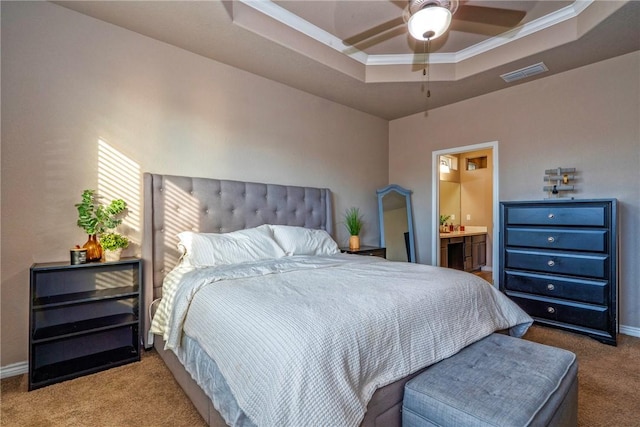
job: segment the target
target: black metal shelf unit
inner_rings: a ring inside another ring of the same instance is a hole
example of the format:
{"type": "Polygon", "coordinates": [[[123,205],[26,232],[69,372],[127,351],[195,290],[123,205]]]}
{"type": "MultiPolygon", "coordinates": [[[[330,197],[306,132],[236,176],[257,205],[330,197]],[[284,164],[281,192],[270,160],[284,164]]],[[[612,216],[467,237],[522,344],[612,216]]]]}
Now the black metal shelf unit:
{"type": "Polygon", "coordinates": [[[137,258],[128,258],[115,262],[72,265],[66,263],[48,263],[34,264],[30,271],[30,326],[29,349],[29,390],[35,389],[66,380],[140,360],[140,342],[141,320],[140,312],[142,273],[141,260],[137,258]]]}

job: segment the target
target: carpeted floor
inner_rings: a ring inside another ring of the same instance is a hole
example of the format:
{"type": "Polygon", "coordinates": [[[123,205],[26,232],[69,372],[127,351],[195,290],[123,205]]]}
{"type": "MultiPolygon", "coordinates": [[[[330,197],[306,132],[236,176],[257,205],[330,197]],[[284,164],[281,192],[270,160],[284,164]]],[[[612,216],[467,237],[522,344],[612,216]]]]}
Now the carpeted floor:
{"type": "MultiPolygon", "coordinates": [[[[128,365],[28,392],[26,375],[1,380],[1,412],[0,425],[5,426],[99,426],[103,427],[140,426],[204,426],[205,424],[155,352],[144,353],[141,362],[128,365]]],[[[583,427],[613,426],[618,427],[640,427],[640,339],[620,334],[618,347],[608,346],[586,337],[549,328],[534,326],[524,337],[529,340],[567,349],[577,354],[579,362],[579,425],[583,427]]]]}
{"type": "Polygon", "coordinates": [[[207,426],[204,421],[177,384],[157,353],[153,351],[143,354],[141,362],[130,364],[28,392],[27,374],[1,380],[1,412],[0,425],[14,427],[49,427],[58,426],[81,427],[170,426],[207,426]]]}
{"type": "Polygon", "coordinates": [[[532,326],[524,337],[529,340],[569,350],[577,354],[579,365],[578,381],[579,379],[578,416],[579,427],[640,427],[640,338],[619,334],[617,347],[606,345],[584,336],[541,326],[532,326]]]}

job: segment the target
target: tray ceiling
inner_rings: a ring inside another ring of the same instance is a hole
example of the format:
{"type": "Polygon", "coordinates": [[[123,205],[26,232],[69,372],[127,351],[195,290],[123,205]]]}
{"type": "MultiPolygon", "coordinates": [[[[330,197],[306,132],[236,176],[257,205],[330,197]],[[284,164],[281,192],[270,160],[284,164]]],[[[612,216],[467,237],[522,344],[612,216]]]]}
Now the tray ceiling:
{"type": "Polygon", "coordinates": [[[400,20],[405,1],[375,0],[261,1],[236,0],[226,1],[58,1],[54,3],[81,13],[310,93],[389,120],[424,111],[610,58],[640,49],[640,1],[569,1],[492,1],[470,0],[461,2],[468,10],[493,7],[526,12],[521,21],[513,28],[483,24],[481,15],[455,18],[449,33],[431,43],[431,53],[425,55],[425,45],[410,40],[400,20]],[[499,75],[543,61],[550,71],[513,83],[505,83],[499,75]],[[421,71],[429,63],[430,99],[425,94],[426,79],[421,71]],[[354,36],[361,36],[370,29],[374,36],[354,42],[354,36]],[[385,25],[390,28],[380,33],[380,27],[385,25]]]}

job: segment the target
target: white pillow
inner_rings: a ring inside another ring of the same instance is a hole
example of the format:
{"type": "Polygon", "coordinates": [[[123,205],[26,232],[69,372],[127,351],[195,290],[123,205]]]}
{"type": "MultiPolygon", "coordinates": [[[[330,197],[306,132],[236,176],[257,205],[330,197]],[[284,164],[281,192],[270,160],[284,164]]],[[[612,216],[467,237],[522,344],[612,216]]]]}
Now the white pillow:
{"type": "Polygon", "coordinates": [[[233,264],[258,260],[279,258],[285,256],[285,251],[275,242],[270,228],[264,226],[220,234],[214,233],[197,233],[188,231],[177,234],[180,240],[179,246],[184,250],[185,261],[194,267],[204,267],[233,264]]]}
{"type": "Polygon", "coordinates": [[[280,225],[270,225],[275,240],[285,252],[287,256],[300,255],[332,255],[340,252],[337,244],[326,231],[301,227],[280,225]]]}

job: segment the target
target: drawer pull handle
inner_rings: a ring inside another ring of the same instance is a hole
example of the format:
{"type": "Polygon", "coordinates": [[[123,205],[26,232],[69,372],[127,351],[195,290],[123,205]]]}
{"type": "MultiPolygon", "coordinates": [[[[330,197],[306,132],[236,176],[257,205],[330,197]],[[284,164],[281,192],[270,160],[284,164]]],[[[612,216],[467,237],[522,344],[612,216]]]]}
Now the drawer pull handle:
{"type": "Polygon", "coordinates": [[[555,262],[552,260],[550,260],[547,262],[548,266],[552,266],[551,267],[555,265],[555,262]]]}
{"type": "Polygon", "coordinates": [[[549,243],[551,243],[555,242],[555,238],[553,236],[549,236],[547,239],[549,243]]]}
{"type": "Polygon", "coordinates": [[[548,307],[547,308],[547,312],[551,314],[555,313],[555,308],[550,306],[548,307]]]}
{"type": "Polygon", "coordinates": [[[556,216],[552,213],[549,213],[548,216],[549,219],[552,219],[556,216]]]}
{"type": "Polygon", "coordinates": [[[552,284],[548,284],[547,287],[548,290],[553,291],[555,288],[556,287],[552,284]]]}

